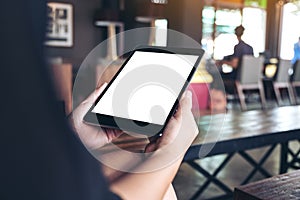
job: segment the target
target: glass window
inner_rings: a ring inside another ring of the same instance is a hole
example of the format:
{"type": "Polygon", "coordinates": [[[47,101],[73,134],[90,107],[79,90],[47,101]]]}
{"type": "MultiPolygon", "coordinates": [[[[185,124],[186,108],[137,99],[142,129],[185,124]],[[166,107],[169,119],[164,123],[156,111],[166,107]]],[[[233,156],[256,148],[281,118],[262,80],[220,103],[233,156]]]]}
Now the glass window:
{"type": "Polygon", "coordinates": [[[294,54],[293,48],[295,43],[297,42],[300,35],[300,26],[298,25],[300,20],[300,3],[288,3],[283,6],[283,8],[282,29],[281,36],[280,53],[280,57],[283,59],[292,59],[294,54]]]}
{"type": "Polygon", "coordinates": [[[213,55],[215,59],[221,59],[225,56],[233,54],[234,47],[237,43],[238,42],[234,33],[234,31],[235,27],[240,25],[242,20],[241,11],[238,9],[220,9],[216,11],[216,28],[214,53],[213,55]]]}
{"type": "Polygon", "coordinates": [[[160,46],[166,46],[167,44],[167,31],[168,23],[167,19],[156,19],[155,22],[156,31],[155,36],[155,45],[160,46]]]}
{"type": "Polygon", "coordinates": [[[245,31],[243,36],[242,39],[247,43],[253,47],[255,56],[258,56],[260,52],[266,51],[265,50],[265,43],[266,23],[266,12],[264,9],[247,7],[243,9],[243,26],[245,27],[245,31]]]}
{"type": "Polygon", "coordinates": [[[206,6],[203,8],[202,15],[202,39],[201,43],[204,50],[210,55],[214,54],[213,53],[213,43],[214,25],[215,15],[215,11],[214,7],[210,6],[206,6]]]}
{"type": "Polygon", "coordinates": [[[258,8],[245,7],[242,13],[240,9],[216,9],[211,6],[205,6],[202,12],[202,21],[203,25],[202,34],[202,44],[207,53],[215,59],[222,59],[224,56],[233,54],[234,45],[236,45],[238,41],[234,33],[234,28],[242,23],[245,28],[245,32],[243,36],[243,40],[254,48],[255,55],[257,55],[265,50],[265,41],[266,19],[266,10],[258,8]]]}

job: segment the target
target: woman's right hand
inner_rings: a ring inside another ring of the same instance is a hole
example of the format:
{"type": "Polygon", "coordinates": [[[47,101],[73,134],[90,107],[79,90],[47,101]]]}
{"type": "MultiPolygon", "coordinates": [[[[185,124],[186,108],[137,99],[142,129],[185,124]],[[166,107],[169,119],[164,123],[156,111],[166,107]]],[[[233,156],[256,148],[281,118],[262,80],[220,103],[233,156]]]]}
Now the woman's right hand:
{"type": "MultiPolygon", "coordinates": [[[[175,193],[171,191],[172,189],[171,184],[177,172],[185,153],[197,135],[199,131],[191,110],[192,106],[192,95],[190,91],[185,93],[180,101],[178,109],[174,116],[169,121],[161,137],[149,143],[145,149],[145,152],[148,156],[136,165],[135,172],[139,173],[126,173],[111,183],[111,189],[125,199],[137,200],[142,199],[148,200],[169,198],[176,199],[175,193]]],[[[123,159],[129,160],[131,159],[123,157],[123,159]]]]}
{"type": "MultiPolygon", "coordinates": [[[[168,123],[161,137],[153,141],[149,140],[152,141],[146,146],[145,153],[152,152],[163,147],[171,144],[175,142],[177,138],[183,124],[183,119],[188,118],[190,119],[190,116],[193,115],[191,111],[192,107],[192,95],[191,91],[186,91],[180,101],[179,106],[176,112],[171,118],[168,123]]],[[[194,120],[193,119],[190,121],[184,121],[185,123],[189,123],[190,130],[189,131],[191,134],[190,139],[191,137],[191,143],[198,133],[198,129],[196,125],[194,120]]]]}

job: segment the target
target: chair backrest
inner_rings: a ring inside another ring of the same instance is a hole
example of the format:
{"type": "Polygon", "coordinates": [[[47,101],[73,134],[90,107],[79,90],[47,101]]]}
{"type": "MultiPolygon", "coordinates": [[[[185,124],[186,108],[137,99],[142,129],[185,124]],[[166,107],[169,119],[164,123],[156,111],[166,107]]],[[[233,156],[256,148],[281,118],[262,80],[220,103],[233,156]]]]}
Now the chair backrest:
{"type": "Polygon", "coordinates": [[[292,65],[290,60],[287,60],[281,59],[279,63],[277,74],[276,80],[274,81],[278,82],[283,83],[289,82],[290,78],[289,70],[291,69],[292,65]]]}
{"type": "Polygon", "coordinates": [[[240,77],[240,83],[243,84],[254,84],[258,83],[261,79],[262,75],[262,68],[264,63],[264,59],[262,56],[258,57],[255,57],[251,55],[244,55],[241,62],[240,77]]]}
{"type": "Polygon", "coordinates": [[[299,60],[295,63],[294,68],[293,77],[292,81],[295,82],[300,82],[300,60],[299,60]]]}
{"type": "Polygon", "coordinates": [[[66,116],[67,115],[72,111],[72,76],[73,78],[72,69],[72,64],[70,63],[63,63],[59,61],[60,62],[52,62],[49,64],[49,68],[50,76],[52,79],[54,86],[57,100],[60,101],[64,102],[65,112],[66,116]]]}

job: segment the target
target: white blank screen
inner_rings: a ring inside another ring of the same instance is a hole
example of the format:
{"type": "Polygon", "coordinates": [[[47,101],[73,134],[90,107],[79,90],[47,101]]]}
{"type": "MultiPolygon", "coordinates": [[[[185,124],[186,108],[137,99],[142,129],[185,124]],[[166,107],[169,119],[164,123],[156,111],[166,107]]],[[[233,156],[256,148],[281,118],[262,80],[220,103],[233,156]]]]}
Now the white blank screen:
{"type": "Polygon", "coordinates": [[[151,52],[136,51],[130,59],[106,92],[91,112],[135,120],[145,122],[163,125],[177,98],[186,80],[199,56],[195,55],[182,55],[165,53],[151,52]],[[117,100],[113,101],[117,96],[117,100]],[[175,80],[170,83],[170,80],[175,80]]]}

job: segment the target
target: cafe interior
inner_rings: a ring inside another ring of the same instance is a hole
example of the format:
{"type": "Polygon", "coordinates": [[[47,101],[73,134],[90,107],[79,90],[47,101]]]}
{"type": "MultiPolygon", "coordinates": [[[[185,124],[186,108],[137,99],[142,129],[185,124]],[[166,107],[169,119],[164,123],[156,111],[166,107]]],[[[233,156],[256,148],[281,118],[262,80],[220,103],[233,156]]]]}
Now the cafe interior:
{"type": "MultiPolygon", "coordinates": [[[[129,50],[139,45],[160,46],[171,46],[186,48],[201,47],[205,53],[189,86],[193,94],[192,110],[199,129],[199,134],[187,151],[172,183],[179,200],[198,199],[300,199],[300,108],[299,104],[300,62],[291,63],[296,53],[294,48],[300,39],[300,0],[88,0],[52,0],[47,2],[47,18],[46,37],[44,43],[47,65],[54,84],[56,96],[62,115],[67,116],[96,88],[112,79],[128,55],[129,50]],[[233,67],[226,64],[217,67],[216,62],[234,53],[234,47],[238,42],[234,29],[241,25],[246,29],[241,39],[253,48],[253,55],[248,59],[243,57],[241,63],[241,79],[233,81],[232,92],[228,92],[221,75],[232,72],[233,67]]],[[[134,152],[141,147],[141,138],[125,134],[113,142],[121,147],[134,152]]]]}

